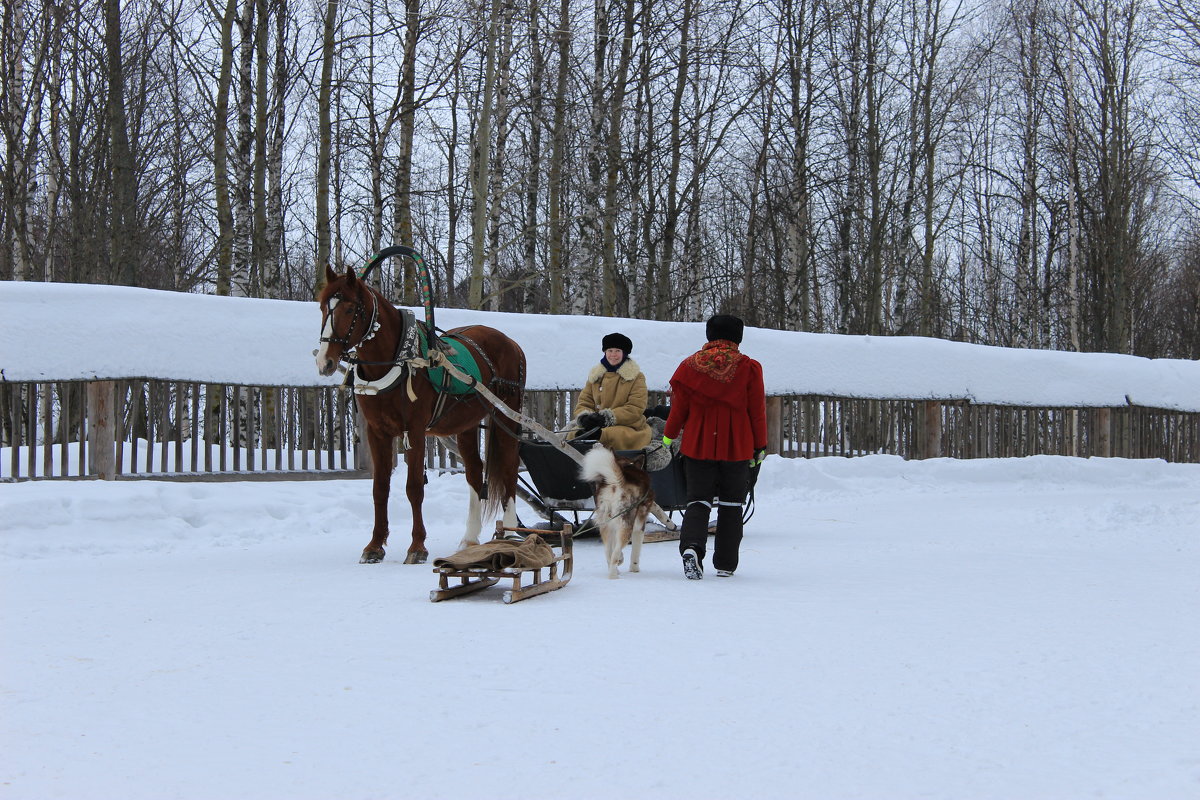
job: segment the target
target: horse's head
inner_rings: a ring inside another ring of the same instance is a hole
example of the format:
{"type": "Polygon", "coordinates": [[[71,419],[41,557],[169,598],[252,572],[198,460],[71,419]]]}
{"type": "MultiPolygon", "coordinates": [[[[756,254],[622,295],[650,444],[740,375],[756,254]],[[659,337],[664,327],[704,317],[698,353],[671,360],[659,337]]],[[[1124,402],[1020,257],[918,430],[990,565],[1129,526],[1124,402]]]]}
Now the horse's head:
{"type": "Polygon", "coordinates": [[[373,334],[378,318],[378,303],[374,294],[356,275],[352,267],[343,275],[336,274],[327,264],[326,269],[326,284],[318,299],[322,315],[322,323],[319,348],[316,352],[316,365],[320,375],[331,376],[345,356],[373,334]]]}

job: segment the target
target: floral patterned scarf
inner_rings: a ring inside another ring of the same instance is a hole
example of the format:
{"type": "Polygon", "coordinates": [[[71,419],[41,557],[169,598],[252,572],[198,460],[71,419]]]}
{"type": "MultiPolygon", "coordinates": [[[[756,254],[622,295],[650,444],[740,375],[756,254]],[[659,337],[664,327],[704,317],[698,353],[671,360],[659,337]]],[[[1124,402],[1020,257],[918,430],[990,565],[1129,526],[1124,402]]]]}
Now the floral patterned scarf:
{"type": "Polygon", "coordinates": [[[720,383],[729,383],[736,373],[739,365],[745,356],[739,352],[738,344],[728,340],[713,340],[704,345],[702,349],[689,357],[688,362],[696,371],[720,383]]]}

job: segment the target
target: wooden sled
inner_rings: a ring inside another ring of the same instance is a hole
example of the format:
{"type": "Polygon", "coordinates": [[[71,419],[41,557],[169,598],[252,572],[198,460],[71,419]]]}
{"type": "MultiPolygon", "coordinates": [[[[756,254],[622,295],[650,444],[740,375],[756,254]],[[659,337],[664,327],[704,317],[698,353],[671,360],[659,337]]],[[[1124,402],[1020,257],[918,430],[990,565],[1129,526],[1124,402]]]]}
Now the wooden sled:
{"type": "MultiPolygon", "coordinates": [[[[571,580],[573,566],[572,527],[568,522],[561,531],[561,546],[554,561],[546,567],[526,569],[511,567],[495,570],[483,567],[462,569],[450,566],[435,567],[433,571],[439,575],[439,588],[430,592],[430,602],[437,602],[477,591],[493,585],[503,579],[512,579],[512,588],[505,589],[501,599],[506,605],[562,588],[571,580]],[[459,579],[458,585],[450,585],[450,579],[459,579]],[[548,571],[547,577],[543,579],[543,569],[548,571]],[[527,576],[530,582],[523,582],[527,576]]],[[[507,533],[534,534],[543,535],[545,531],[518,527],[512,528],[504,527],[502,522],[497,522],[494,539],[503,539],[507,533]]]]}

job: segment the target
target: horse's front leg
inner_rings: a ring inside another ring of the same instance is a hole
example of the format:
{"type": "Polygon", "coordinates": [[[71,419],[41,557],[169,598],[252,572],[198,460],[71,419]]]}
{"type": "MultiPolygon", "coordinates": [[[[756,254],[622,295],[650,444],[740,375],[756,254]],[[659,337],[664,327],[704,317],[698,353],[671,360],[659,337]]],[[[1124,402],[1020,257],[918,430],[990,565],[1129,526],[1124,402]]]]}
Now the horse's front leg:
{"type": "Polygon", "coordinates": [[[383,560],[389,531],[388,508],[392,467],[392,436],[368,427],[367,436],[371,454],[373,473],[373,484],[372,491],[374,506],[374,524],[371,542],[364,548],[359,563],[377,563],[383,560]]]}
{"type": "Polygon", "coordinates": [[[455,437],[462,462],[469,493],[468,515],[463,537],[459,544],[460,550],[468,546],[478,544],[482,528],[483,500],[484,487],[483,480],[483,465],[479,450],[477,429],[471,428],[455,437]]]}
{"type": "Polygon", "coordinates": [[[409,447],[405,454],[407,470],[406,493],[411,507],[412,519],[412,539],[404,563],[409,564],[422,564],[427,561],[428,553],[426,546],[426,530],[424,525],[422,508],[426,475],[425,470],[425,450],[426,440],[423,434],[410,434],[409,447]]]}

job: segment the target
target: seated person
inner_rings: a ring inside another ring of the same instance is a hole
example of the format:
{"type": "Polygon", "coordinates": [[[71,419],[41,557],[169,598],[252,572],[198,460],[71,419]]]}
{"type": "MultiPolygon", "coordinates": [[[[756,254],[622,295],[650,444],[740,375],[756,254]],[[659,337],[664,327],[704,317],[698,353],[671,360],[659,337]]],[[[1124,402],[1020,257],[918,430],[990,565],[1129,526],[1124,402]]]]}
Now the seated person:
{"type": "Polygon", "coordinates": [[[645,377],[636,363],[628,356],[632,349],[632,341],[621,333],[611,333],[602,338],[602,347],[604,354],[599,363],[591,369],[574,409],[575,417],[573,424],[577,429],[573,435],[593,437],[599,428],[599,442],[613,450],[640,450],[651,442],[652,432],[644,414],[648,397],[645,377]]]}

